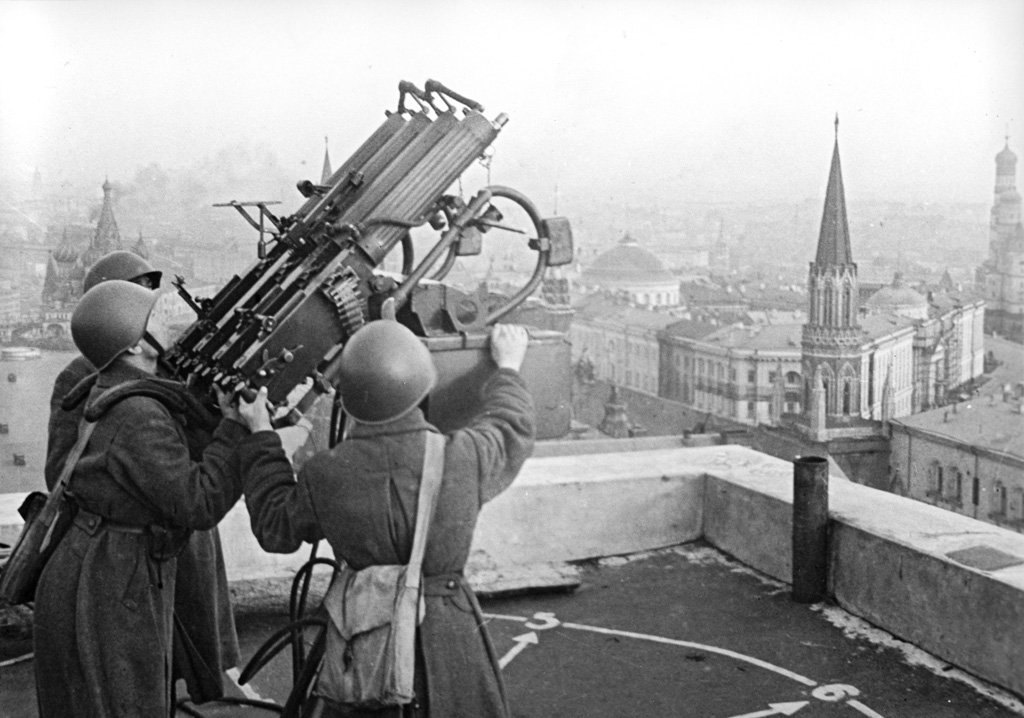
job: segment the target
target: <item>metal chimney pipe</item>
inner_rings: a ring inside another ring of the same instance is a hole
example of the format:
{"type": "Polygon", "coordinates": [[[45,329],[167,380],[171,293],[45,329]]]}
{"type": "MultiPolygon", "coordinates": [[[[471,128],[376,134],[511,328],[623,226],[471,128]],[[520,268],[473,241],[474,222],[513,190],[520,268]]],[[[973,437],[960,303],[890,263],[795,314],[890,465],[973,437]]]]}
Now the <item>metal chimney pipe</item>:
{"type": "Polygon", "coordinates": [[[829,472],[827,459],[815,456],[797,457],[794,463],[793,516],[792,523],[792,600],[801,603],[815,603],[824,599],[827,592],[828,546],[828,484],[829,472]]]}

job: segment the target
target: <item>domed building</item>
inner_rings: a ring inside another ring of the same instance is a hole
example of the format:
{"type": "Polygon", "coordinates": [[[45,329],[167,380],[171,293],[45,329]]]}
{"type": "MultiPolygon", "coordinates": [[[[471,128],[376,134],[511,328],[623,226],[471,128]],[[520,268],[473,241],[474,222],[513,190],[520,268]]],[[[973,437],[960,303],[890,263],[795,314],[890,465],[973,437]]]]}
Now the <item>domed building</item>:
{"type": "Polygon", "coordinates": [[[47,264],[43,293],[44,306],[51,309],[61,309],[74,306],[82,293],[82,283],[85,273],[85,268],[81,260],[80,252],[72,243],[65,227],[60,244],[51,252],[47,264]]]}
{"type": "Polygon", "coordinates": [[[916,291],[905,283],[902,273],[897,272],[891,285],[884,286],[868,298],[864,305],[867,312],[872,313],[890,313],[907,318],[925,320],[929,315],[929,304],[927,298],[916,291]]]}
{"type": "MultiPolygon", "coordinates": [[[[84,248],[76,247],[65,228],[60,244],[51,252],[48,260],[42,295],[43,322],[42,329],[46,337],[68,337],[70,317],[83,292],[83,282],[87,271],[98,259],[112,251],[123,249],[120,235],[113,212],[112,185],[106,180],[102,186],[104,198],[95,232],[88,246],[84,248]]],[[[140,235],[139,242],[131,249],[145,258],[149,252],[140,235]]]]}
{"type": "Polygon", "coordinates": [[[591,265],[583,270],[580,281],[585,285],[593,286],[618,294],[626,294],[632,303],[648,306],[678,306],[680,297],[679,282],[654,254],[643,248],[627,233],[615,247],[599,255],[591,265]]]}

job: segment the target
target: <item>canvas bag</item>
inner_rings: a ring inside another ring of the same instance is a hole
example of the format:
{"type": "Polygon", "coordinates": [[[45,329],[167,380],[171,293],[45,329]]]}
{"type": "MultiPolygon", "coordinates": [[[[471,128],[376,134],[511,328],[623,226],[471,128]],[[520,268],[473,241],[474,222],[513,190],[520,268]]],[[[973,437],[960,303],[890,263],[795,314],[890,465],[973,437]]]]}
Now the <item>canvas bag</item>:
{"type": "Polygon", "coordinates": [[[42,492],[32,492],[23,505],[25,524],[10,557],[0,573],[0,601],[16,605],[34,601],[37,584],[44,567],[71,524],[75,513],[74,507],[65,494],[71,475],[95,427],[95,423],[84,420],[80,423],[77,442],[67,457],[62,471],[52,491],[47,495],[42,492]]]}
{"type": "Polygon", "coordinates": [[[313,694],[330,701],[354,707],[371,709],[409,704],[414,698],[415,645],[416,628],[422,619],[421,570],[427,537],[443,472],[445,438],[438,434],[428,431],[412,549],[408,565],[390,565],[372,566],[357,571],[345,566],[336,572],[323,602],[328,614],[325,655],[313,694]]]}

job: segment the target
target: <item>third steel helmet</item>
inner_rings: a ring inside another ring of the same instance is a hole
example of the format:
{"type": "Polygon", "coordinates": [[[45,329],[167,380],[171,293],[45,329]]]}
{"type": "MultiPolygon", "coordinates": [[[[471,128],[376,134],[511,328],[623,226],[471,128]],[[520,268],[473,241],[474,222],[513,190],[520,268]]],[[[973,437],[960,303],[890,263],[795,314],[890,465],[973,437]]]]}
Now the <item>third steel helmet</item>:
{"type": "Polygon", "coordinates": [[[150,288],[155,289],[159,287],[162,274],[159,270],[154,269],[145,259],[133,252],[122,250],[116,250],[101,257],[87,272],[83,281],[83,291],[87,292],[101,282],[116,279],[138,283],[141,278],[147,278],[150,283],[150,288]]]}
{"type": "Polygon", "coordinates": [[[362,423],[379,424],[401,417],[418,405],[436,384],[437,374],[429,351],[420,339],[404,326],[392,320],[377,320],[367,324],[354,333],[342,350],[339,389],[344,409],[351,416],[362,423]]]}
{"type": "Polygon", "coordinates": [[[71,320],[71,332],[76,347],[97,370],[102,370],[111,364],[121,353],[135,345],[143,338],[152,309],[159,295],[154,291],[124,280],[110,280],[98,284],[83,295],[73,313],[71,320]]]}

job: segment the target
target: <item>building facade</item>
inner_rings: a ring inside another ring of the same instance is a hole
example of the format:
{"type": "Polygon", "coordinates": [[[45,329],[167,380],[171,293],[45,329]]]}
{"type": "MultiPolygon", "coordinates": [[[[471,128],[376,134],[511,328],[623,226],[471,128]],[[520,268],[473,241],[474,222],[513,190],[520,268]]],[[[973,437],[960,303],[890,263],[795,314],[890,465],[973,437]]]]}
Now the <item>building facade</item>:
{"type": "Polygon", "coordinates": [[[662,347],[662,397],[692,405],[696,409],[748,425],[779,423],[783,414],[801,412],[801,386],[800,324],[748,325],[736,324],[725,327],[717,327],[697,322],[685,321],[671,324],[659,333],[662,347]]]}
{"type": "Polygon", "coordinates": [[[890,489],[898,493],[1019,532],[1024,532],[1024,417],[1019,396],[1007,391],[952,403],[943,408],[894,421],[891,425],[890,489]]]}
{"type": "Polygon", "coordinates": [[[613,298],[598,294],[589,296],[577,304],[569,333],[572,347],[572,358],[579,371],[589,378],[608,382],[654,396],[658,396],[660,367],[659,331],[679,318],[669,314],[631,305],[622,298],[613,298]]]}

